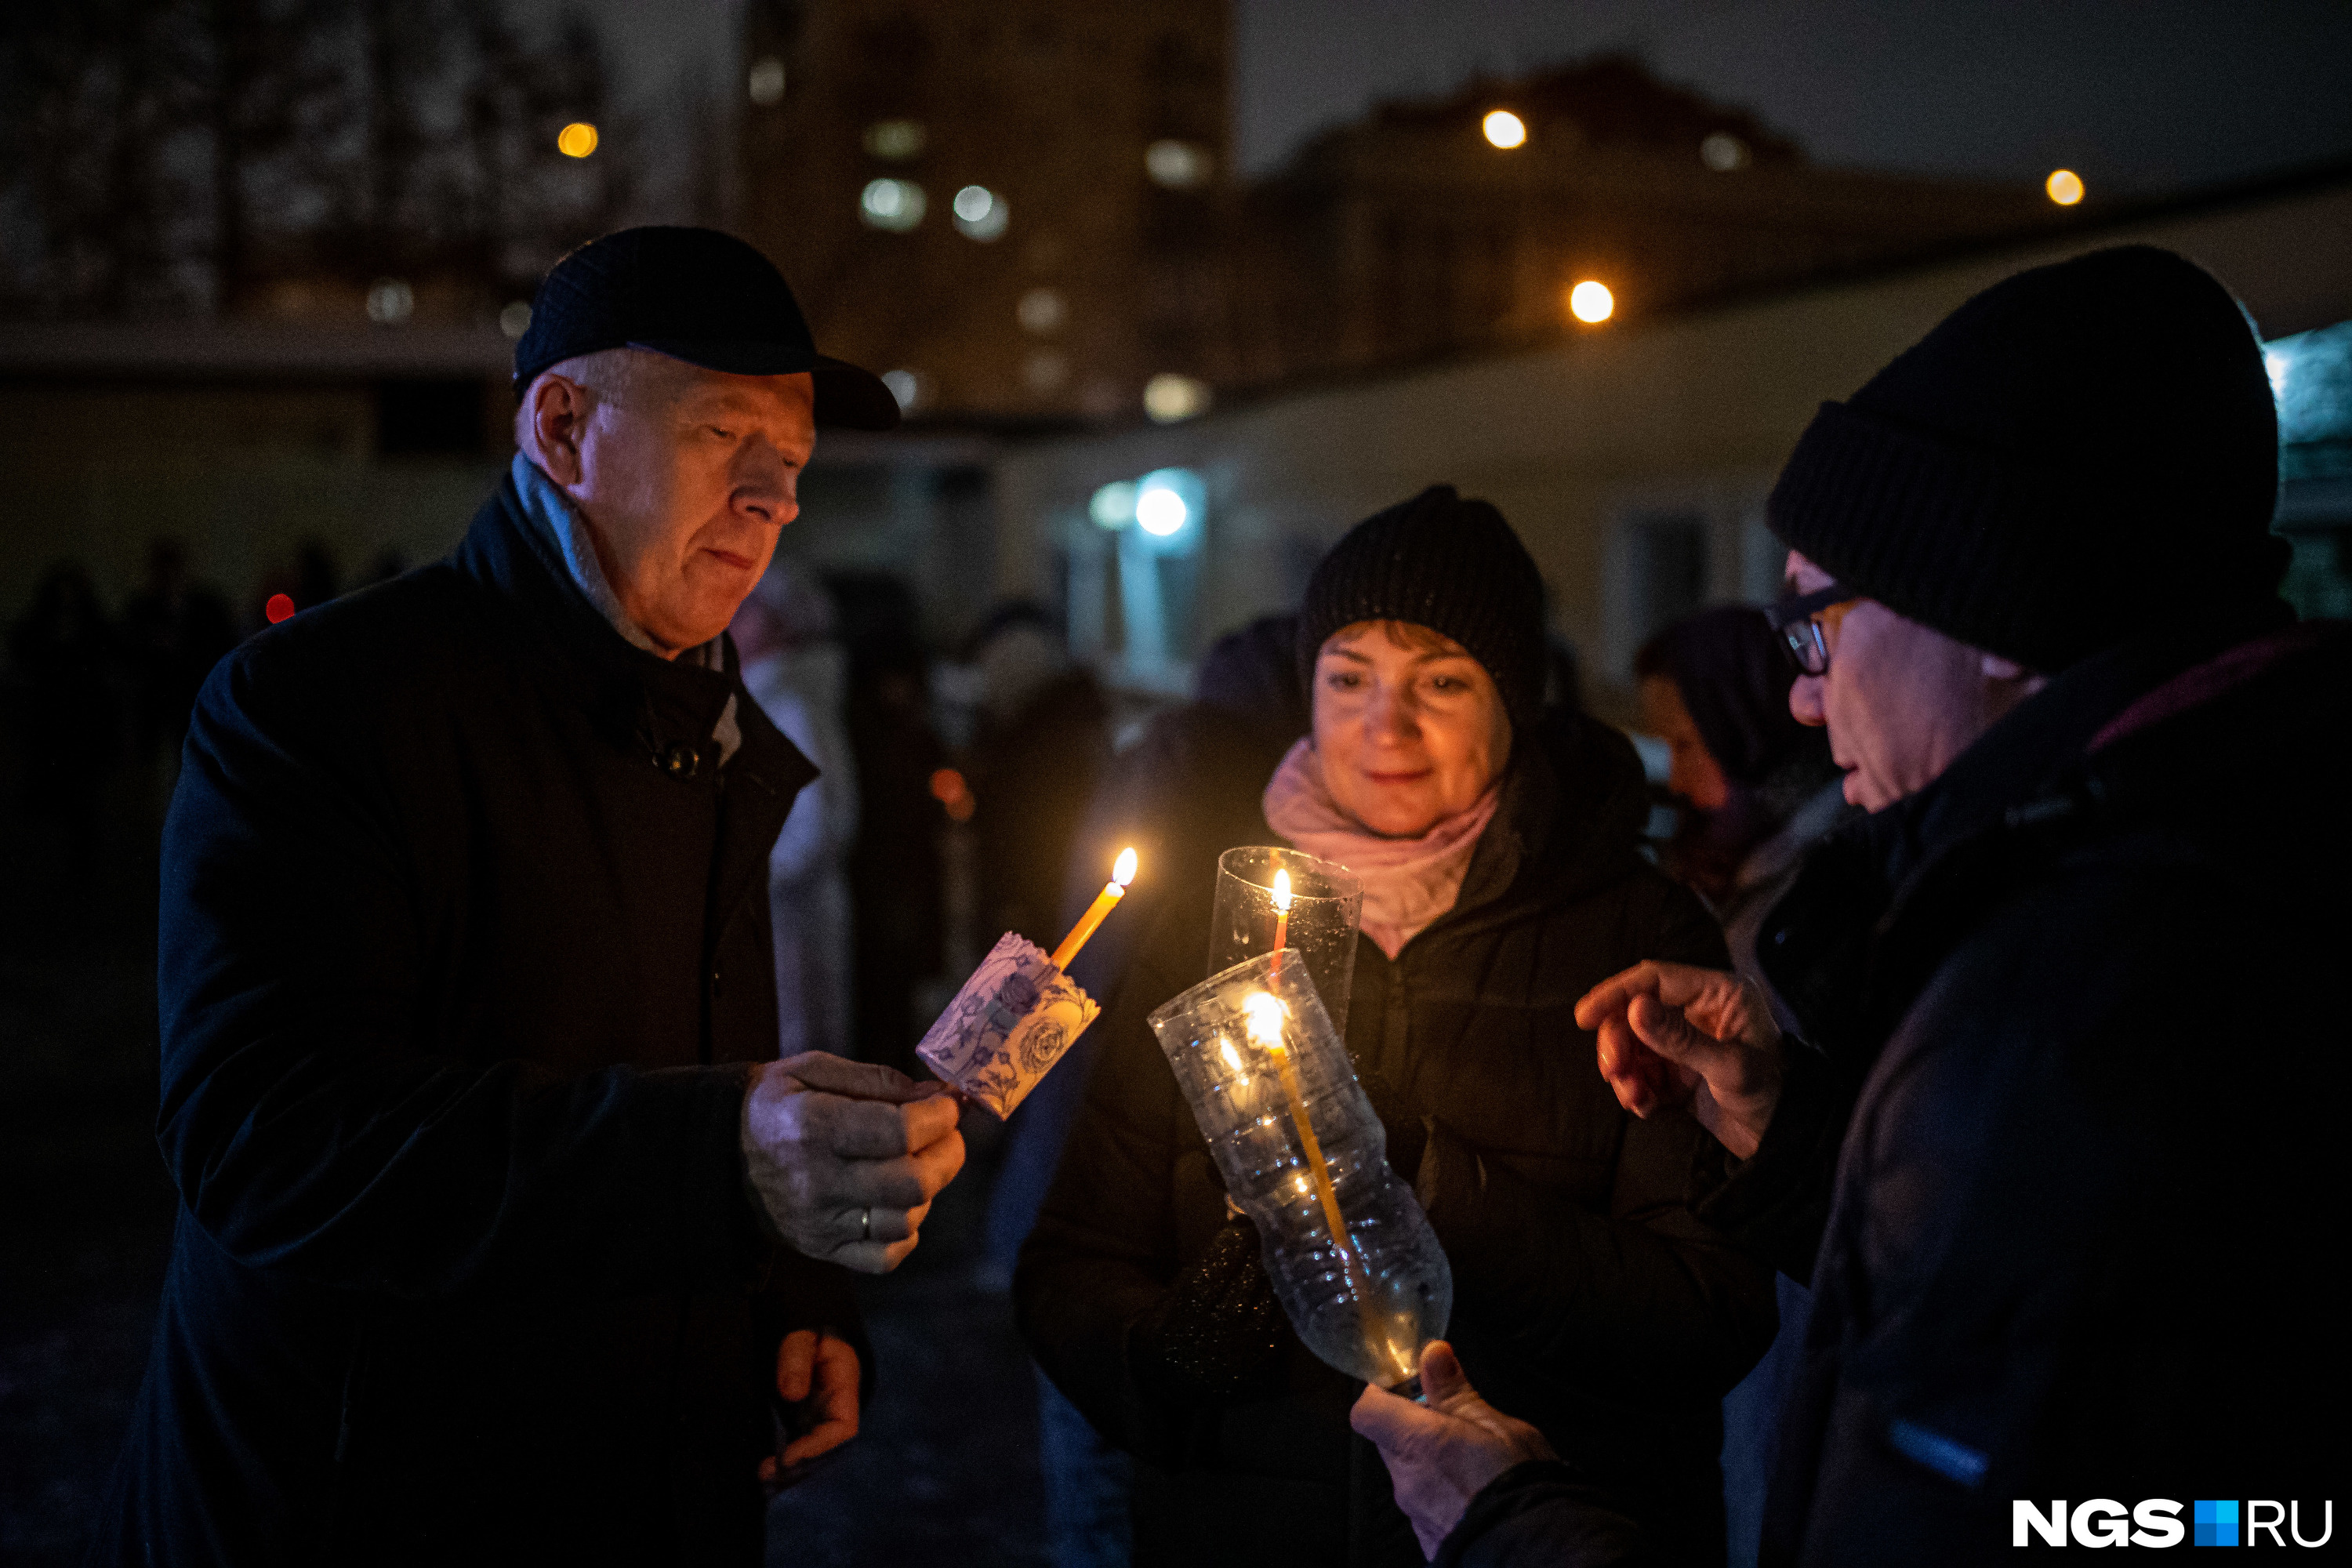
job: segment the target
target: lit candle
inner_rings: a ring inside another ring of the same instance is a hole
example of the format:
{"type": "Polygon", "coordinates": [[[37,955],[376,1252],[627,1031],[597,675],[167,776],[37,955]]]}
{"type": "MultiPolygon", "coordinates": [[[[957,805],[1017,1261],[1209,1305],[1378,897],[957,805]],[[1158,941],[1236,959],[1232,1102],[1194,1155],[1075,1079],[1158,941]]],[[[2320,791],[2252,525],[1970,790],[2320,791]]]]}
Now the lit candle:
{"type": "Polygon", "coordinates": [[[1282,1034],[1283,1005],[1270,994],[1259,992],[1245,998],[1244,1005],[1252,1038],[1272,1057],[1308,1166],[1314,1190],[1351,1289],[1369,1322],[1370,1303],[1343,1219],[1328,1169],[1305,1106],[1302,1085],[1282,1034]]]}
{"type": "Polygon", "coordinates": [[[1293,894],[1289,874],[1286,869],[1276,870],[1273,884],[1272,896],[1278,911],[1273,947],[1276,952],[1286,948],[1286,935],[1287,922],[1293,901],[1293,894]]]}
{"type": "Polygon", "coordinates": [[[1137,874],[1138,863],[1136,851],[1129,847],[1117,858],[1111,879],[1052,954],[1050,962],[1056,970],[1065,970],[1118,902],[1137,874]]]}

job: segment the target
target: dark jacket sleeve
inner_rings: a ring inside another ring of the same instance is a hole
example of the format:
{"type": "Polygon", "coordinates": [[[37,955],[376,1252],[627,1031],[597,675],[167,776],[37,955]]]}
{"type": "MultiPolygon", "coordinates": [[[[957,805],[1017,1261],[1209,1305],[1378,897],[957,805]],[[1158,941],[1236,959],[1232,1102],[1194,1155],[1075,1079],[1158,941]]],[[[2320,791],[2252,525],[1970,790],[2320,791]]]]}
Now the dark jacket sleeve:
{"type": "Polygon", "coordinates": [[[462,1021],[436,1016],[433,973],[460,961],[426,925],[425,886],[367,711],[351,695],[365,682],[296,636],[275,636],[225,659],[206,684],[192,724],[165,840],[159,942],[163,1064],[159,1140],[188,1213],[238,1261],[338,1288],[427,1299],[477,1289],[586,1290],[620,1296],[687,1284],[744,1284],[766,1250],[743,1192],[739,1129],[747,1070],[738,1066],[650,1071],[616,1067],[565,1079],[510,1058],[462,1021]]]}
{"type": "Polygon", "coordinates": [[[1433,1560],[1436,1568],[1650,1568],[1660,1562],[1632,1519],[1615,1510],[1607,1495],[1567,1464],[1532,1461],[1507,1471],[1478,1493],[1433,1560]]]}
{"type": "Polygon", "coordinates": [[[1815,1048],[1790,1036],[1781,1098],[1756,1153],[1747,1161],[1737,1160],[1710,1137],[1702,1141],[1695,1156],[1688,1202],[1697,1217],[1802,1284],[1810,1284],[1828,1212],[1840,1147],[1855,1101],[1857,1086],[1815,1048]]]}
{"type": "MultiPolygon", "coordinates": [[[[1706,1402],[1733,1387],[1769,1347],[1779,1321],[1770,1271],[1690,1214],[1685,1201],[1692,1160],[1706,1133],[1679,1112],[1646,1121],[1622,1113],[1622,1128],[1608,1213],[1550,1200],[1507,1165],[1435,1128],[1416,1187],[1454,1266],[1458,1306],[1475,1313],[1493,1343],[1507,1348],[1522,1365],[1545,1370],[1596,1394],[1640,1404],[1706,1402]]],[[[1649,931],[1645,956],[1717,967],[1727,965],[1720,932],[1691,895],[1645,872],[1645,887],[1628,892],[1649,931]]]]}

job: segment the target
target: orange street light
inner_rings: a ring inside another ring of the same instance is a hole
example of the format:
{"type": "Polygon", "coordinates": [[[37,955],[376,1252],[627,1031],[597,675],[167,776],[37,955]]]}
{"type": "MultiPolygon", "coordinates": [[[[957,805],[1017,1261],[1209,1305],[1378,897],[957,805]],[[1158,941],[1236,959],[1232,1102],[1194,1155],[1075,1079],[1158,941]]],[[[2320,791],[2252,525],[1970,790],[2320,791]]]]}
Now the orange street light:
{"type": "Polygon", "coordinates": [[[2052,173],[2045,182],[2045,191],[2051,202],[2063,206],[2069,206],[2078,204],[2084,198],[2085,187],[2081,177],[2070,170],[2061,169],[2052,173]]]}
{"type": "Polygon", "coordinates": [[[1581,322],[1595,324],[1607,321],[1613,312],[1614,305],[1612,292],[1603,284],[1596,280],[1588,279],[1577,282],[1569,293],[1570,311],[1581,322]]]}
{"type": "Polygon", "coordinates": [[[584,159],[594,152],[599,142],[599,134],[595,125],[581,121],[568,124],[558,133],[557,145],[561,153],[577,159],[584,159]]]}
{"type": "Polygon", "coordinates": [[[1486,139],[1496,148],[1508,150],[1522,146],[1528,139],[1527,126],[1520,117],[1507,110],[1497,109],[1488,112],[1483,119],[1482,131],[1486,139]]]}

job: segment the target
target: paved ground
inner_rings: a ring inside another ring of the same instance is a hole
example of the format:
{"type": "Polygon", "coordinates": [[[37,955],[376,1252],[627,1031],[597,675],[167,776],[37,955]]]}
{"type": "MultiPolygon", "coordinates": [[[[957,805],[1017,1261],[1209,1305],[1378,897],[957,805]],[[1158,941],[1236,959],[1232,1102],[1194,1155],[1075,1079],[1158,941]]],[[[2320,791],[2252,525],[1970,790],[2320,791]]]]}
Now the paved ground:
{"type": "MultiPolygon", "coordinates": [[[[175,1204],[152,1142],[156,1041],[152,979],[151,868],[121,851],[89,872],[74,871],[38,830],[0,817],[0,1562],[22,1568],[77,1563],[144,1363],[175,1204]]],[[[942,1198],[913,1261],[865,1290],[881,1379],[862,1436],[838,1460],[777,1501],[770,1531],[772,1568],[880,1568],[915,1563],[1024,1565],[1045,1563],[1032,1373],[1013,1331],[1008,1303],[973,1285],[983,1188],[979,1169],[942,1198]]]]}

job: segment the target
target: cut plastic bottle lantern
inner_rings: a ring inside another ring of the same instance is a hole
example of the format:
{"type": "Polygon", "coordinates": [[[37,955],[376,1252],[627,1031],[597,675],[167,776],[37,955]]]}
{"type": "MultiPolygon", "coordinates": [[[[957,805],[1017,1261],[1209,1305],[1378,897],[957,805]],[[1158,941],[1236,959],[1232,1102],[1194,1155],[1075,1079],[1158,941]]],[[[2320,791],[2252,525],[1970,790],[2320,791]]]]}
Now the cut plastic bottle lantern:
{"type": "Polygon", "coordinates": [[[1385,1162],[1385,1136],[1305,965],[1291,952],[1269,952],[1217,973],[1156,1010],[1149,1018],[1234,1201],[1256,1226],[1272,1287],[1304,1344],[1333,1368],[1382,1387],[1395,1387],[1417,1376],[1422,1346],[1445,1331],[1454,1288],[1444,1254],[1416,1200],[1385,1162]]]}
{"type": "Polygon", "coordinates": [[[1243,847],[1221,855],[1209,945],[1208,968],[1212,974],[1280,946],[1295,953],[1320,998],[1339,1037],[1344,1040],[1362,900],[1361,882],[1343,867],[1293,849],[1243,847]]]}

